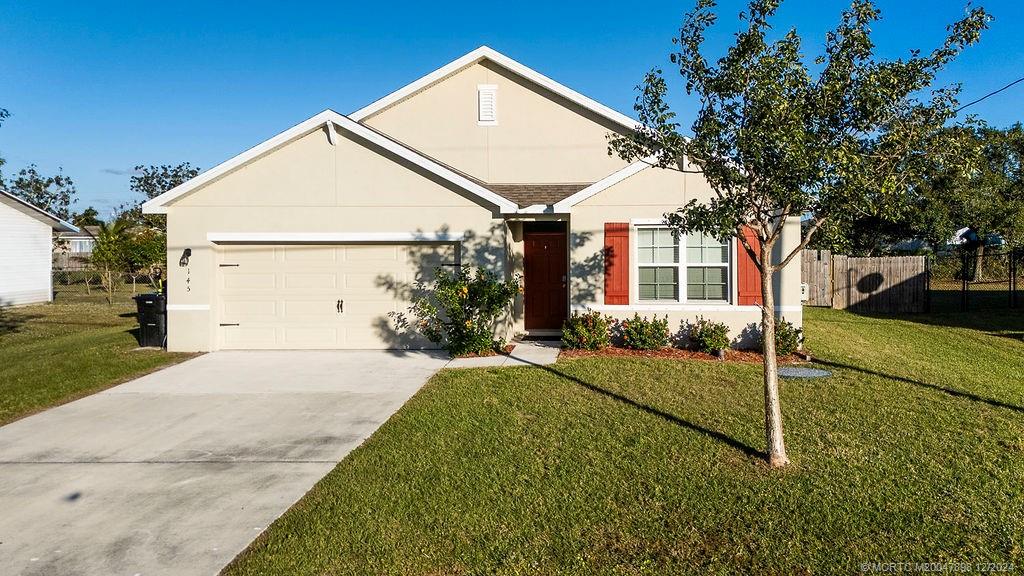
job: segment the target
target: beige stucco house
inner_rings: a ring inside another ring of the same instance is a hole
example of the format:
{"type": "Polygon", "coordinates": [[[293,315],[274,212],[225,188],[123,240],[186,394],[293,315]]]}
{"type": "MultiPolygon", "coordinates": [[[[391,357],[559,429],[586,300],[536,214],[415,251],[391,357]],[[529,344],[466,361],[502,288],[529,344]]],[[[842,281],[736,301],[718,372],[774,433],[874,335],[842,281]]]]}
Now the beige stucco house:
{"type": "MultiPolygon", "coordinates": [[[[424,343],[398,330],[387,313],[406,309],[409,284],[441,267],[468,263],[504,274],[522,274],[525,290],[508,327],[514,333],[555,334],[570,311],[591,308],[617,316],[668,315],[674,329],[700,315],[729,323],[734,337],[759,318],[757,283],[734,244],[695,235],[677,240],[663,227],[662,216],[693,199],[709,199],[713,193],[700,174],[630,164],[607,154],[607,136],[634,130],[635,121],[485,46],[348,115],[326,110],[146,203],[144,210],[168,215],[168,347],[173,350],[316,348],[401,348],[424,343]]],[[[799,326],[801,318],[799,268],[791,267],[777,277],[778,311],[799,326]]],[[[793,220],[782,241],[784,249],[797,245],[800,223],[793,220]]]]}

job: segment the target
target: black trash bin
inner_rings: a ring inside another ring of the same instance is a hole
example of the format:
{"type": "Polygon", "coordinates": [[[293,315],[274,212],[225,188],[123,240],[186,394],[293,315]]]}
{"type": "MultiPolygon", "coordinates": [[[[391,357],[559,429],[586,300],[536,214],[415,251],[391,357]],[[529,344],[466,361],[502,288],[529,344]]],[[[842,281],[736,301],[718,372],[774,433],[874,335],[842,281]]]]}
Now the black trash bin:
{"type": "Polygon", "coordinates": [[[141,294],[133,297],[137,305],[137,316],[140,327],[138,339],[141,346],[148,347],[163,347],[166,335],[166,300],[163,294],[141,294]]]}

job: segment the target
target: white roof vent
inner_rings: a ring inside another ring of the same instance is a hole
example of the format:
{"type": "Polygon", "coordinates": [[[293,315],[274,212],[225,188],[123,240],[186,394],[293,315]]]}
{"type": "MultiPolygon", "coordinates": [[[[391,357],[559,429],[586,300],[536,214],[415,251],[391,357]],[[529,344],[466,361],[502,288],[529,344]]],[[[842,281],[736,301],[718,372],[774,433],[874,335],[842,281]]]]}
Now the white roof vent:
{"type": "Polygon", "coordinates": [[[478,125],[491,126],[497,125],[497,85],[478,85],[478,125]]]}

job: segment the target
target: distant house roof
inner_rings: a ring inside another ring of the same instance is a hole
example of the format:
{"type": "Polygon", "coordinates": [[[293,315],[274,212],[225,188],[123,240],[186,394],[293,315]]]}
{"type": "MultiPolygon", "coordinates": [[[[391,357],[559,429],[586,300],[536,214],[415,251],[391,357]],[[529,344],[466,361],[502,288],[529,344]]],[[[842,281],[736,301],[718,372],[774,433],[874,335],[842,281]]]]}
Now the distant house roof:
{"type": "Polygon", "coordinates": [[[88,225],[79,227],[74,231],[63,231],[58,234],[59,237],[63,239],[78,238],[94,238],[99,232],[99,226],[88,225]]]}
{"type": "Polygon", "coordinates": [[[58,232],[79,232],[79,228],[69,223],[62,220],[56,216],[37,207],[15,196],[4,190],[0,189],[0,202],[13,208],[48,225],[58,232]]]}

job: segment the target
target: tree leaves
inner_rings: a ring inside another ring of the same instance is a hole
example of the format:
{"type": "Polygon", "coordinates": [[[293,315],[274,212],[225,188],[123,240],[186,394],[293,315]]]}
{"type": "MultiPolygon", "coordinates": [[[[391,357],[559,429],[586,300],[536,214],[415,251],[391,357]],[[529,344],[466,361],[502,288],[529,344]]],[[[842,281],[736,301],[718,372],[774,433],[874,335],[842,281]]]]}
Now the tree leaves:
{"type": "Polygon", "coordinates": [[[46,176],[40,173],[36,165],[32,164],[18,172],[15,178],[7,183],[8,191],[25,201],[64,220],[68,220],[70,216],[70,206],[74,203],[77,192],[73,180],[59,169],[57,174],[53,176],[46,176]]]}
{"type": "MultiPolygon", "coordinates": [[[[770,246],[778,239],[784,219],[804,215],[812,224],[806,228],[811,235],[825,220],[850,220],[869,216],[892,222],[912,206],[910,192],[923,177],[921,156],[943,153],[937,135],[954,113],[958,87],[945,87],[918,95],[930,86],[936,73],[965,47],[978,41],[991,18],[980,8],[973,8],[965,18],[951,26],[944,44],[925,55],[916,50],[906,59],[885,60],[875,57],[870,26],[881,17],[872,0],[857,0],[841,14],[840,23],[827,34],[823,54],[815,60],[821,68],[814,74],[802,53],[801,39],[795,28],[771,40],[771,22],[780,3],[776,0],[752,0],[740,18],[746,25],[727,52],[712,65],[701,52],[706,31],[716,21],[714,0],[700,0],[684,19],[670,59],[684,79],[686,91],[700,95],[700,108],[692,124],[693,138],[681,137],[676,119],[666,100],[669,87],[658,69],[646,74],[635,105],[642,126],[633,134],[611,137],[608,151],[630,161],[650,159],[659,167],[670,167],[684,158],[700,169],[717,196],[705,204],[692,202],[667,217],[681,231],[701,231],[720,237],[739,236],[742,227],[753,226],[770,246]]],[[[777,269],[782,263],[765,261],[758,264],[777,269]]]]}
{"type": "Polygon", "coordinates": [[[130,181],[130,189],[134,192],[141,194],[144,198],[140,200],[121,205],[117,210],[121,218],[125,218],[137,225],[141,225],[162,231],[166,231],[166,217],[162,215],[143,214],[141,206],[144,202],[158,196],[198,175],[201,170],[197,167],[193,167],[188,161],[177,165],[135,165],[130,181]]]}

